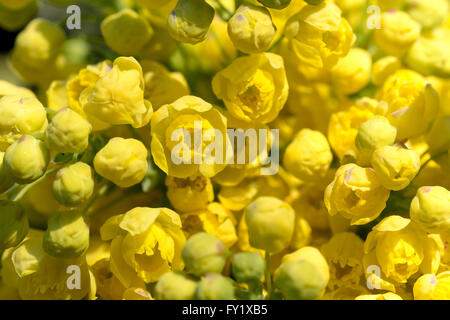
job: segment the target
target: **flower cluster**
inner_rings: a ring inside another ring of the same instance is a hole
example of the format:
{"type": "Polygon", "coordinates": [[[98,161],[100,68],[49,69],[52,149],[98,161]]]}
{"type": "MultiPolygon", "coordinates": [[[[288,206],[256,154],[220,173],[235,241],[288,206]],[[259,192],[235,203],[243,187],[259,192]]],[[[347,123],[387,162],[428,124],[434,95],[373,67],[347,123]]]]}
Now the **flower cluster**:
{"type": "MultiPolygon", "coordinates": [[[[93,1],[82,8],[90,13],[95,30],[82,22],[78,32],[58,22],[62,17],[38,16],[40,0],[0,0],[0,28],[18,32],[8,58],[9,74],[0,73],[0,120],[0,299],[206,300],[221,299],[342,299],[361,300],[450,299],[450,10],[447,0],[369,1],[380,9],[369,15],[365,1],[313,0],[165,0],[93,1]]],[[[44,8],[67,6],[64,0],[47,0],[44,8]]]]}

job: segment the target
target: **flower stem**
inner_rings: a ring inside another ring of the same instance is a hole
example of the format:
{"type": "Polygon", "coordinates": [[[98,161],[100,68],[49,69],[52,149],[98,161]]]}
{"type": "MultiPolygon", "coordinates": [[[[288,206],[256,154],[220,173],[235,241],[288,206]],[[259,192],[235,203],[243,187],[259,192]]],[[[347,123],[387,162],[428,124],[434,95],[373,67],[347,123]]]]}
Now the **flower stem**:
{"type": "Polygon", "coordinates": [[[268,297],[270,298],[272,290],[272,285],[270,267],[270,254],[267,250],[265,253],[265,264],[266,262],[265,271],[266,289],[268,293],[268,297]]]}

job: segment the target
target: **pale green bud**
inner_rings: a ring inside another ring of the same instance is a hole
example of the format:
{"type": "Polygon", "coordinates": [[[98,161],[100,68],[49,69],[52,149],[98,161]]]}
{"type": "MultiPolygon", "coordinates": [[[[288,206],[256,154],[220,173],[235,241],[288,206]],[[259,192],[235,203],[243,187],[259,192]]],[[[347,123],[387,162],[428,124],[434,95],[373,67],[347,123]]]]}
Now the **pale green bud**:
{"type": "Polygon", "coordinates": [[[13,247],[17,245],[24,239],[27,234],[29,229],[29,225],[27,217],[24,212],[22,207],[16,202],[5,200],[0,200],[0,252],[8,248],[13,247]]]}
{"type": "Polygon", "coordinates": [[[411,47],[405,55],[405,62],[408,67],[427,76],[433,75],[446,78],[450,76],[450,44],[446,41],[435,39],[419,38],[411,47]]]}
{"type": "Polygon", "coordinates": [[[222,241],[210,234],[204,232],[200,232],[191,236],[186,242],[182,252],[182,257],[187,270],[191,273],[197,276],[201,276],[211,272],[221,273],[225,265],[227,257],[229,256],[229,251],[222,241]]]}
{"type": "Polygon", "coordinates": [[[187,276],[179,272],[169,271],[160,278],[157,283],[154,290],[154,294],[156,299],[161,300],[190,300],[194,299],[195,292],[197,285],[196,281],[192,280],[187,276]]]}
{"type": "Polygon", "coordinates": [[[75,258],[80,256],[85,253],[89,245],[89,228],[85,222],[83,216],[74,210],[69,212],[61,212],[53,214],[48,221],[48,225],[43,242],[43,248],[49,255],[61,258],[75,258]]]}
{"type": "Polygon", "coordinates": [[[449,5],[448,0],[407,0],[406,2],[405,11],[417,22],[421,25],[423,29],[432,29],[444,23],[447,17],[449,9],[449,5]]]}
{"type": "Polygon", "coordinates": [[[370,164],[372,154],[377,147],[391,145],[395,142],[397,131],[397,129],[389,123],[388,119],[382,116],[373,116],[360,125],[355,141],[356,146],[360,152],[359,159],[362,165],[366,165],[370,164]]]}
{"type": "Polygon", "coordinates": [[[194,44],[202,41],[205,39],[214,16],[215,12],[213,8],[203,0],[179,0],[177,5],[168,18],[168,30],[171,37],[178,41],[194,44]]]}
{"type": "Polygon", "coordinates": [[[56,114],[52,119],[47,128],[45,134],[45,139],[49,148],[52,150],[63,153],[82,153],[87,147],[89,143],[89,135],[92,129],[91,125],[89,122],[76,112],[68,108],[64,108],[56,113],[56,114]]]}
{"type": "Polygon", "coordinates": [[[146,19],[131,9],[122,9],[120,12],[110,15],[102,21],[101,27],[101,31],[107,45],[121,55],[137,55],[144,45],[153,35],[153,30],[146,19]]]}
{"type": "Polygon", "coordinates": [[[53,183],[53,194],[56,200],[62,204],[69,207],[80,206],[91,197],[94,189],[93,169],[90,166],[82,162],[77,162],[59,170],[53,183]]]}
{"type": "Polygon", "coordinates": [[[265,268],[265,262],[260,253],[254,252],[242,252],[234,255],[232,259],[232,273],[234,278],[239,282],[249,283],[250,282],[257,282],[261,280],[264,274],[265,268]]]}
{"type": "Polygon", "coordinates": [[[283,263],[280,266],[275,272],[274,277],[274,286],[280,290],[284,297],[288,300],[312,300],[317,298],[321,295],[326,284],[320,272],[313,264],[303,260],[298,261],[291,261],[283,263]]]}
{"type": "Polygon", "coordinates": [[[8,175],[16,182],[20,184],[28,184],[41,177],[46,171],[49,161],[49,152],[43,141],[37,139],[30,135],[23,135],[20,139],[7,148],[4,159],[4,167],[8,175]]]}
{"type": "Polygon", "coordinates": [[[230,300],[234,299],[234,290],[233,285],[231,279],[225,277],[220,274],[216,273],[208,273],[198,284],[196,289],[195,294],[196,299],[201,300],[230,300]]]}

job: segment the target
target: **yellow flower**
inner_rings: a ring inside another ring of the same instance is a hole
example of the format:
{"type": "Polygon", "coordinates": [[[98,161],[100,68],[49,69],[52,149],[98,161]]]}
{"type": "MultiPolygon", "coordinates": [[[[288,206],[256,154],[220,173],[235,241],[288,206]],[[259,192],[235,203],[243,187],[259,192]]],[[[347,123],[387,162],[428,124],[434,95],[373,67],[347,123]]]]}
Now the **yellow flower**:
{"type": "Polygon", "coordinates": [[[336,234],[326,243],[321,246],[320,250],[324,256],[330,268],[330,280],[328,283],[329,290],[335,290],[342,287],[349,286],[355,286],[359,284],[364,272],[363,267],[363,261],[362,261],[364,252],[363,247],[364,243],[357,235],[351,232],[344,232],[336,234]]]}
{"type": "Polygon", "coordinates": [[[108,16],[101,22],[101,31],[106,44],[116,52],[121,55],[137,55],[141,49],[145,42],[149,41],[153,34],[153,31],[147,20],[131,9],[127,8],[108,16]]]}
{"type": "Polygon", "coordinates": [[[373,65],[372,70],[372,81],[376,86],[381,86],[387,78],[401,68],[401,61],[397,57],[393,56],[385,56],[376,61],[373,65]]]}
{"type": "Polygon", "coordinates": [[[0,98],[2,98],[9,95],[22,97],[23,98],[36,98],[35,94],[30,90],[24,87],[18,86],[5,80],[0,80],[0,98]]]}
{"type": "Polygon", "coordinates": [[[214,107],[200,98],[192,96],[185,96],[172,103],[163,106],[156,111],[151,122],[151,152],[156,165],[168,175],[179,178],[184,178],[200,173],[207,177],[212,177],[225,168],[226,128],[227,122],[225,117],[214,107]]]}
{"type": "Polygon", "coordinates": [[[57,112],[57,114],[53,116],[50,123],[47,127],[45,133],[45,140],[50,149],[58,152],[67,153],[81,153],[88,147],[89,141],[89,134],[91,133],[92,127],[90,123],[80,115],[74,111],[68,108],[65,108],[57,112]]]}
{"type": "Polygon", "coordinates": [[[308,5],[302,8],[300,12],[290,18],[286,26],[285,34],[290,40],[289,45],[298,60],[311,66],[317,68],[329,67],[335,64],[339,58],[347,55],[356,38],[347,20],[341,16],[341,9],[331,1],[327,1],[319,5],[308,5]]]}
{"type": "Polygon", "coordinates": [[[447,56],[450,49],[450,44],[448,41],[437,39],[420,37],[410,48],[405,57],[405,62],[408,67],[424,75],[434,75],[444,77],[446,78],[450,76],[450,58],[447,56]]]}
{"type": "Polygon", "coordinates": [[[286,148],[283,158],[283,164],[288,172],[292,173],[296,177],[304,181],[319,181],[324,178],[332,161],[333,157],[330,147],[326,138],[321,132],[308,129],[301,129],[296,135],[291,143],[286,148]]]}
{"type": "Polygon", "coordinates": [[[228,21],[228,33],[235,47],[241,51],[247,53],[258,53],[266,51],[269,47],[276,33],[276,28],[272,21],[271,15],[265,7],[252,5],[253,4],[242,4],[228,21]]]}
{"type": "Polygon", "coordinates": [[[177,210],[183,212],[195,211],[205,209],[209,203],[213,201],[214,197],[214,192],[213,187],[209,178],[197,174],[193,176],[185,178],[177,178],[169,176],[166,177],[167,195],[173,207],[177,210]]]}
{"type": "Polygon", "coordinates": [[[344,94],[352,94],[359,91],[369,83],[372,64],[372,59],[370,54],[366,50],[359,48],[352,48],[346,56],[341,58],[330,70],[331,83],[338,92],[344,94]]]}
{"type": "Polygon", "coordinates": [[[278,253],[287,247],[291,241],[293,235],[294,229],[295,212],[289,204],[274,197],[259,197],[245,208],[245,218],[248,229],[250,245],[254,247],[265,250],[272,253],[278,253]]]}
{"type": "Polygon", "coordinates": [[[381,294],[361,295],[355,298],[355,300],[403,300],[400,296],[394,293],[390,292],[385,292],[387,293],[381,294]]]}
{"type": "Polygon", "coordinates": [[[414,296],[414,300],[450,300],[450,272],[444,272],[437,275],[431,274],[424,274],[418,279],[416,281],[413,288],[414,296]]]}
{"type": "Polygon", "coordinates": [[[149,123],[153,112],[152,106],[149,101],[144,99],[144,82],[142,69],[138,62],[132,57],[119,57],[114,62],[112,67],[108,70],[97,80],[93,86],[89,86],[81,92],[79,99],[82,109],[85,113],[112,125],[129,124],[136,128],[142,127],[149,123]]]}
{"type": "Polygon", "coordinates": [[[196,211],[192,211],[181,214],[181,220],[186,237],[187,237],[200,231],[204,231],[215,236],[219,239],[229,248],[233,246],[237,241],[237,236],[235,227],[236,223],[235,217],[223,206],[220,203],[215,202],[208,204],[206,208],[196,211]]]}
{"type": "Polygon", "coordinates": [[[58,111],[69,106],[68,98],[67,93],[67,81],[55,80],[50,83],[50,84],[46,92],[47,103],[47,107],[52,110],[58,111]]]}
{"type": "Polygon", "coordinates": [[[33,232],[24,242],[17,247],[10,249],[3,254],[2,261],[3,266],[2,273],[3,279],[6,276],[10,278],[10,283],[17,288],[21,299],[28,300],[66,300],[71,299],[78,300],[91,295],[92,286],[88,267],[85,256],[69,259],[55,258],[46,254],[42,246],[43,236],[43,232],[33,232]],[[80,278],[79,287],[76,282],[68,279],[72,275],[78,275],[80,278]],[[68,286],[69,283],[75,287],[68,286]]]}
{"type": "Polygon", "coordinates": [[[154,110],[156,110],[163,105],[168,104],[186,95],[190,94],[189,86],[183,74],[178,72],[170,72],[162,65],[154,61],[144,60],[141,63],[145,83],[144,98],[151,102],[154,110]]]}
{"type": "Polygon", "coordinates": [[[238,119],[247,122],[257,122],[266,123],[275,119],[287,100],[288,92],[288,87],[283,60],[281,56],[271,53],[263,53],[237,58],[229,66],[216,74],[213,79],[212,84],[213,90],[215,94],[219,99],[223,100],[229,112],[238,119]]]}
{"type": "Polygon", "coordinates": [[[404,283],[415,274],[419,271],[434,273],[438,270],[433,263],[433,269],[424,270],[430,265],[428,259],[434,256],[428,250],[438,251],[435,246],[429,246],[428,243],[433,240],[428,237],[415,223],[408,219],[395,215],[383,219],[380,223],[373,227],[372,231],[368,235],[364,245],[364,256],[363,260],[366,277],[375,289],[383,289],[396,292],[395,286],[399,283],[404,283]],[[378,268],[378,272],[373,272],[373,267],[378,268]]]}
{"type": "Polygon", "coordinates": [[[449,5],[448,1],[444,0],[421,0],[417,1],[413,0],[406,0],[406,12],[416,21],[421,25],[423,29],[432,29],[444,23],[447,17],[448,17],[449,5]]]}
{"type": "Polygon", "coordinates": [[[136,2],[141,6],[142,6],[153,9],[154,8],[160,8],[166,6],[174,6],[174,5],[176,2],[176,0],[137,0],[136,2]]]}
{"type": "Polygon", "coordinates": [[[181,251],[186,239],[181,230],[181,222],[179,216],[171,210],[166,208],[153,208],[137,207],[124,214],[114,216],[107,220],[100,230],[102,240],[111,240],[111,271],[121,282],[127,288],[140,279],[146,282],[155,282],[165,273],[171,270],[179,270],[183,268],[183,263],[181,259],[181,251]]]}
{"type": "Polygon", "coordinates": [[[427,83],[425,79],[419,74],[411,70],[401,69],[392,74],[384,83],[378,94],[378,100],[385,102],[388,108],[386,117],[389,119],[390,123],[397,128],[397,141],[401,141],[408,138],[414,138],[423,134],[427,131],[429,126],[436,116],[439,108],[439,98],[432,85],[427,83]]]}
{"type": "Polygon", "coordinates": [[[421,28],[420,24],[416,22],[405,12],[397,10],[390,10],[381,14],[381,24],[379,29],[375,29],[373,38],[376,45],[390,55],[399,56],[403,55],[419,36],[421,28]]]}
{"type": "Polygon", "coordinates": [[[234,186],[223,186],[220,190],[218,196],[219,201],[228,209],[234,211],[239,211],[244,209],[258,194],[259,190],[258,185],[255,179],[247,179],[234,186]]]}
{"type": "Polygon", "coordinates": [[[23,96],[13,96],[5,95],[0,100],[0,151],[4,151],[24,134],[32,134],[44,132],[47,126],[47,119],[45,109],[38,99],[27,95],[23,96]]]}
{"type": "Polygon", "coordinates": [[[440,186],[426,186],[418,189],[416,195],[411,202],[410,211],[411,219],[419,225],[426,231],[430,233],[446,233],[450,235],[450,191],[440,186]]]}
{"type": "Polygon", "coordinates": [[[346,156],[350,156],[356,158],[358,154],[358,151],[355,144],[355,139],[357,135],[360,125],[376,114],[383,115],[384,113],[383,107],[376,100],[368,98],[363,98],[349,105],[350,106],[344,110],[332,114],[330,120],[328,128],[328,139],[332,148],[340,159],[342,159],[346,156]]]}
{"type": "Polygon", "coordinates": [[[420,168],[420,158],[416,151],[405,148],[399,144],[394,146],[383,146],[376,149],[373,154],[371,163],[374,170],[381,183],[385,188],[396,191],[406,188],[416,175],[420,168]]]}
{"type": "Polygon", "coordinates": [[[113,182],[120,187],[126,188],[141,182],[145,175],[148,169],[147,156],[147,150],[141,141],[134,139],[124,139],[120,137],[116,137],[109,140],[109,141],[96,155],[94,159],[94,165],[95,171],[103,177],[113,182]]]}
{"type": "Polygon", "coordinates": [[[336,172],[335,177],[332,183],[328,185],[325,192],[324,201],[330,215],[340,214],[344,217],[351,220],[351,225],[360,225],[365,224],[377,218],[386,206],[386,202],[390,195],[390,191],[382,186],[374,171],[369,168],[363,168],[355,164],[347,164],[339,168],[336,172]]]}

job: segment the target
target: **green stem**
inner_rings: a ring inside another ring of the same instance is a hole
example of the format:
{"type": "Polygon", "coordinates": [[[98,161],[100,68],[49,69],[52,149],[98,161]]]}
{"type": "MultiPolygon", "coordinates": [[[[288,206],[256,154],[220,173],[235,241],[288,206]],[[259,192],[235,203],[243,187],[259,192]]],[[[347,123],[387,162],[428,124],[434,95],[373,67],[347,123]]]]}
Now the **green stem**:
{"type": "Polygon", "coordinates": [[[268,293],[268,294],[269,299],[272,291],[271,273],[270,268],[270,254],[267,250],[265,253],[265,264],[266,262],[265,271],[266,289],[268,293]]]}

